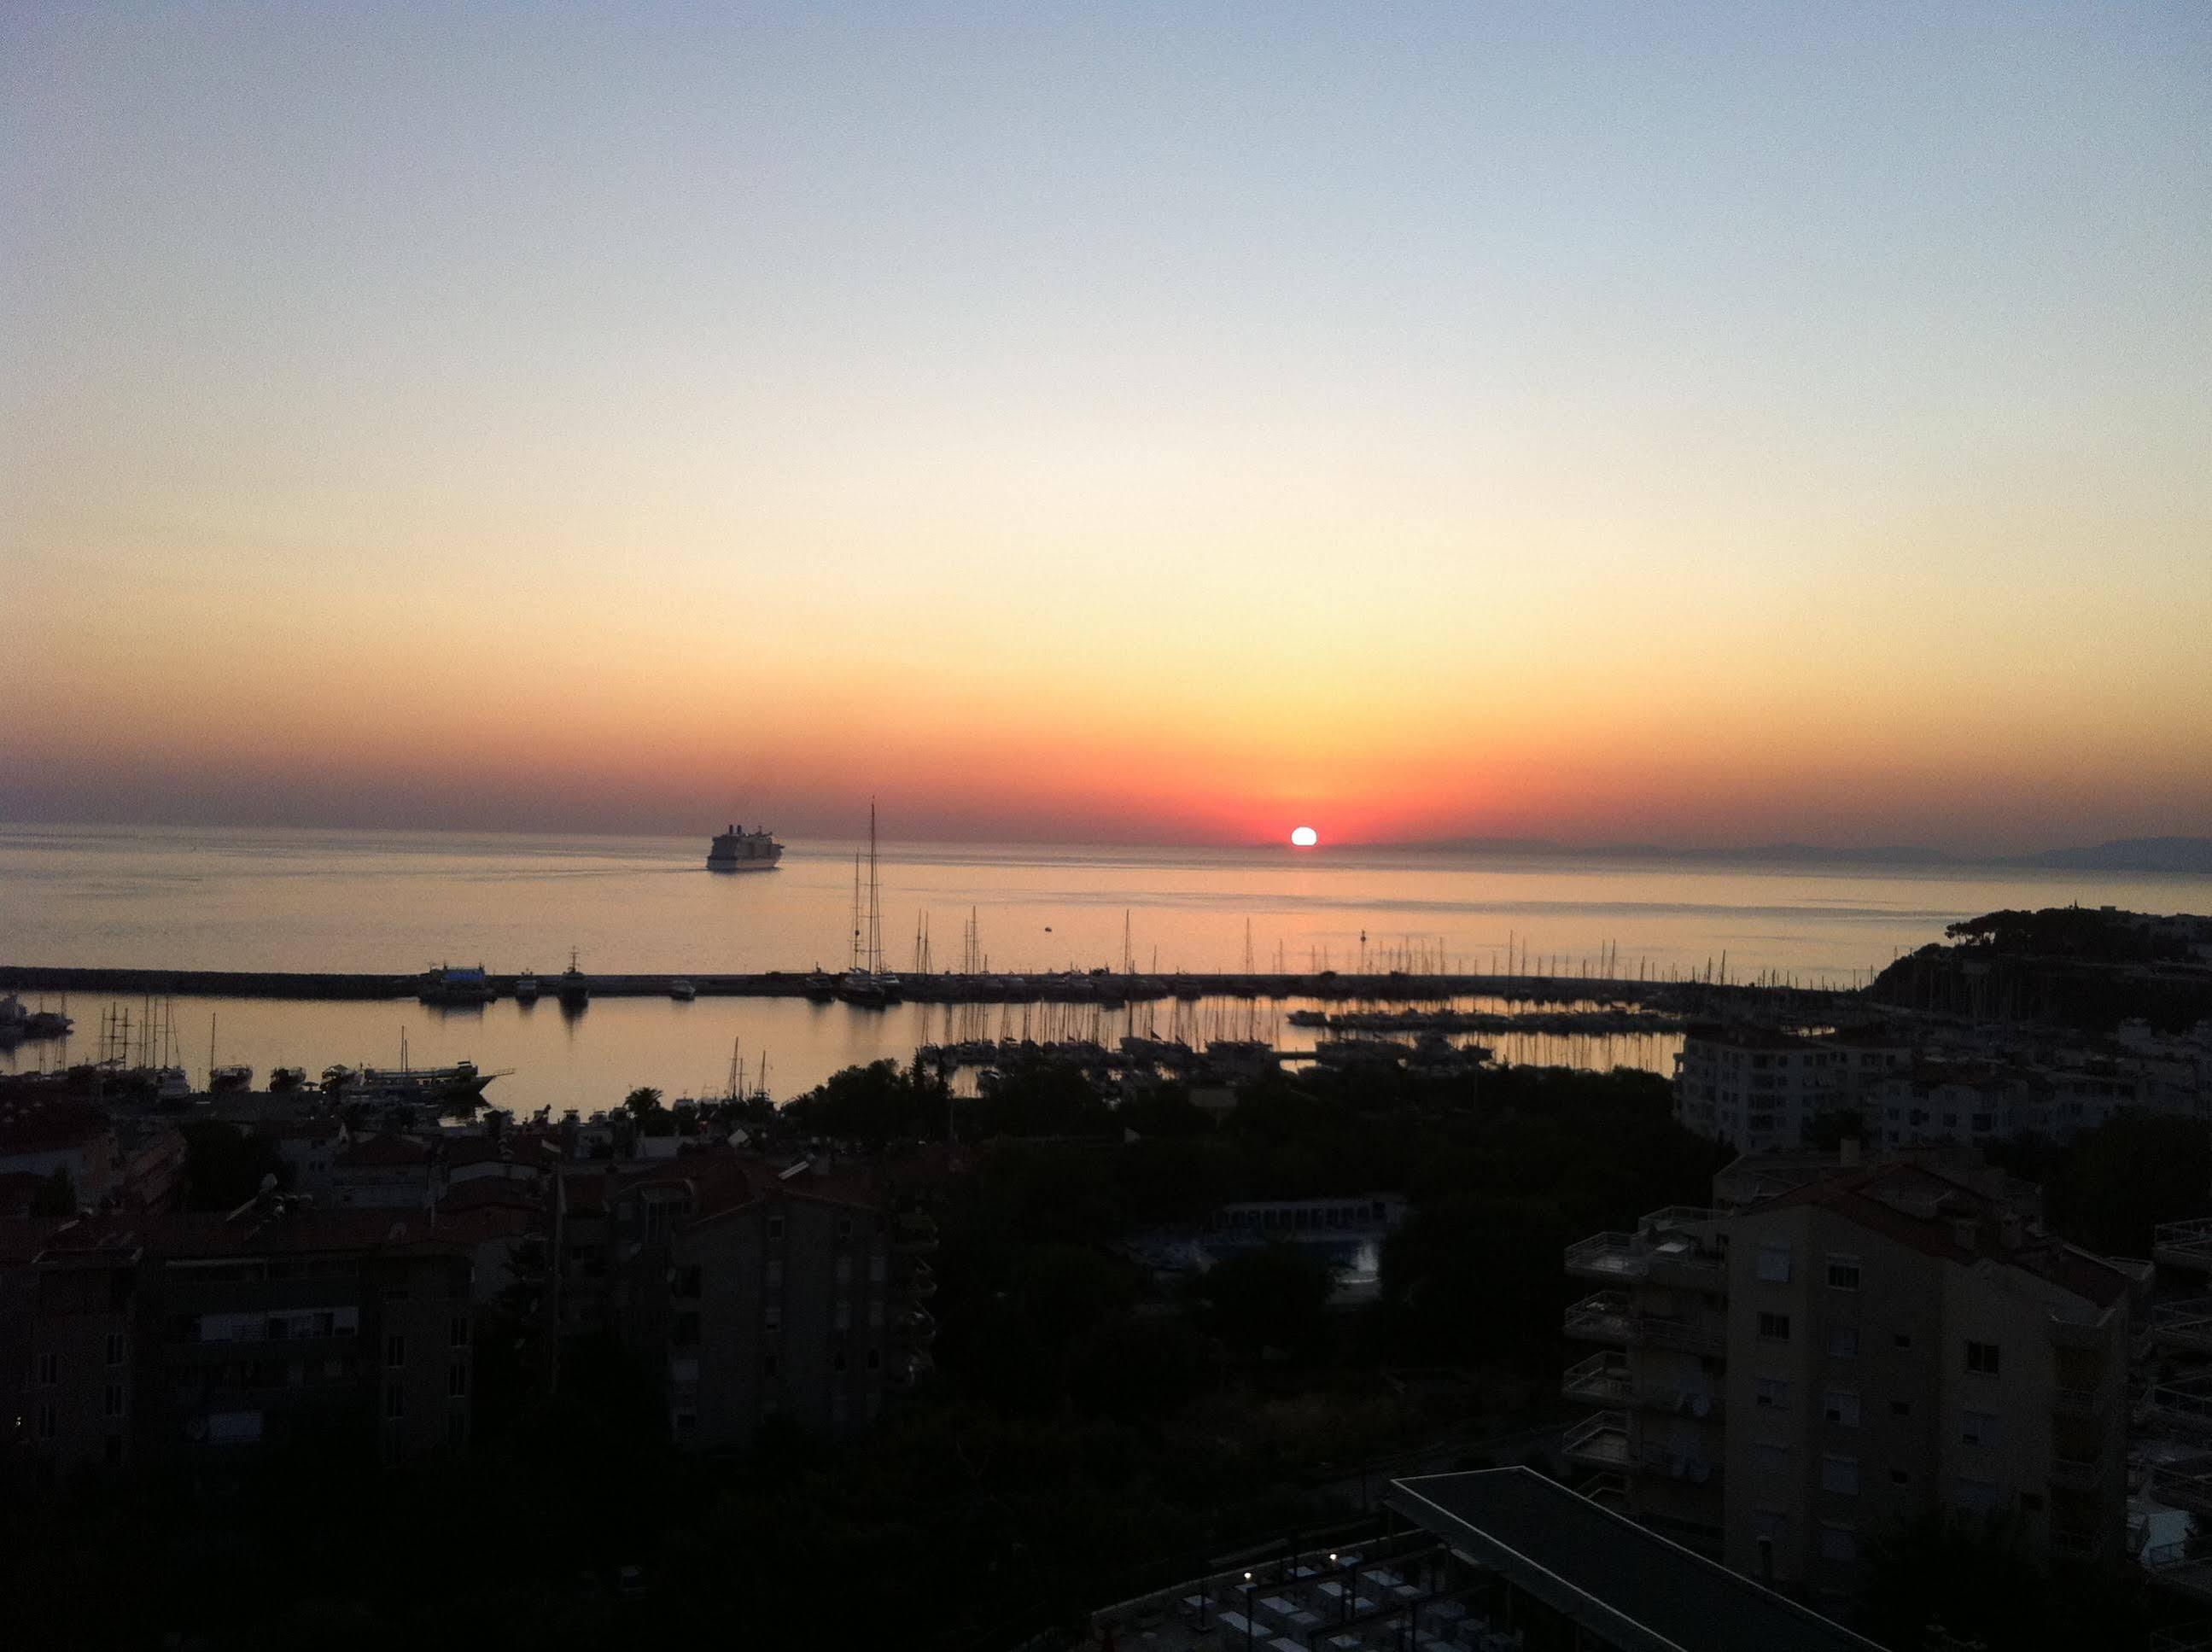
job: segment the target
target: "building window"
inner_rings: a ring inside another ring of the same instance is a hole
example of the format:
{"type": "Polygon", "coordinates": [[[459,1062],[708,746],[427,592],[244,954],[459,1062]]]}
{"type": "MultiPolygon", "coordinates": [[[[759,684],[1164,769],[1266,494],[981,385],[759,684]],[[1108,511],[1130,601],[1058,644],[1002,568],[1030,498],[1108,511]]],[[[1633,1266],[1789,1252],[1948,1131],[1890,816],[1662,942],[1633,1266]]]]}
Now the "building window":
{"type": "Polygon", "coordinates": [[[40,1385],[50,1387],[58,1385],[58,1357],[57,1353],[48,1352],[40,1355],[38,1364],[38,1381],[40,1385]]]}
{"type": "Polygon", "coordinates": [[[396,1368],[404,1366],[405,1353],[405,1339],[403,1334],[392,1333],[386,1336],[385,1349],[386,1367],[396,1368]]]}
{"type": "Polygon", "coordinates": [[[1968,1445],[1979,1446],[1994,1446],[1997,1442],[1997,1416],[1990,1413],[1968,1411],[1962,1412],[1962,1442],[1968,1445]]]}
{"type": "Polygon", "coordinates": [[[834,1373],[843,1374],[848,1370],[848,1357],[844,1351],[839,1350],[834,1352],[832,1358],[832,1369],[834,1373]]]}
{"type": "Polygon", "coordinates": [[[881,1354],[879,1349],[871,1348],[866,1351],[866,1369],[871,1372],[879,1370],[881,1366],[881,1354]]]}
{"type": "Polygon", "coordinates": [[[1824,1560],[1842,1563],[1855,1563],[1857,1558],[1856,1530],[1851,1527],[1823,1523],[1820,1528],[1820,1553],[1824,1560]]]}
{"type": "Polygon", "coordinates": [[[1956,1480],[1954,1502],[1960,1509],[1984,1513],[1997,1507],[1999,1489],[1995,1482],[1962,1477],[1956,1480]]]}
{"type": "Polygon", "coordinates": [[[1858,1260],[1855,1258],[1831,1256],[1827,1262],[1827,1283],[1831,1289],[1856,1291],[1860,1288],[1860,1272],[1858,1260]]]}
{"type": "Polygon", "coordinates": [[[1856,1359],[1859,1351],[1858,1332],[1856,1327],[1838,1325],[1830,1327],[1827,1351],[1831,1357],[1856,1359]]]}
{"type": "Polygon", "coordinates": [[[1908,1471],[1903,1468],[1892,1467],[1889,1472],[1890,1481],[1894,1485],[1901,1486],[1910,1485],[1910,1475],[1908,1471]]]}
{"type": "Polygon", "coordinates": [[[1905,1400],[1892,1400],[1889,1403],[1889,1407],[1892,1416],[1905,1418],[1911,1414],[1911,1401],[1905,1400]]]}
{"type": "Polygon", "coordinates": [[[1826,1421],[1839,1427],[1856,1429],[1860,1426],[1860,1402],[1858,1394],[1831,1390],[1824,1395],[1824,1415],[1826,1421]]]}
{"type": "Polygon", "coordinates": [[[1899,1332],[1893,1334],[1893,1345],[1899,1349],[1910,1349],[1912,1345],[1912,1336],[1908,1333],[1899,1332]]]}
{"type": "Polygon", "coordinates": [[[784,1277],[783,1262],[780,1260],[774,1260],[767,1264],[765,1277],[766,1288],[772,1291],[781,1289],[784,1277]]]}
{"type": "Polygon", "coordinates": [[[1968,1340],[1966,1344],[1966,1369],[1968,1373],[1995,1376],[2000,1375],[2000,1346],[1996,1344],[1968,1340]]]}
{"type": "Polygon", "coordinates": [[[468,1368],[465,1365],[457,1364],[449,1367],[448,1394],[450,1397],[458,1398],[465,1396],[468,1391],[468,1368]]]}
{"type": "Polygon", "coordinates": [[[1763,1472],[1778,1474],[1786,1472],[1789,1459],[1788,1448],[1785,1444],[1766,1442],[1760,1442],[1754,1444],[1754,1455],[1759,1467],[1763,1472]]]}
{"type": "Polygon", "coordinates": [[[836,1236],[839,1242],[849,1241],[853,1236],[854,1227],[852,1220],[848,1218],[841,1218],[837,1224],[836,1236]]]}
{"type": "Polygon", "coordinates": [[[125,1391],[122,1384],[110,1383],[106,1386],[104,1395],[104,1416],[112,1418],[123,1415],[125,1408],[125,1391]]]}
{"type": "Polygon", "coordinates": [[[1757,1258],[1756,1276],[1761,1282],[1788,1283],[1791,1277],[1791,1259],[1790,1248],[1785,1245],[1766,1245],[1761,1247],[1757,1258]]]}
{"type": "Polygon", "coordinates": [[[781,1328],[781,1309],[780,1304],[769,1304],[763,1308],[763,1330],[769,1332],[779,1332],[781,1328]]]}
{"type": "Polygon", "coordinates": [[[108,1467],[119,1467],[124,1461],[124,1441],[120,1435],[108,1435],[103,1442],[104,1461],[108,1467]]]}
{"type": "Polygon", "coordinates": [[[764,1355],[763,1362],[763,1373],[765,1377],[775,1378],[779,1375],[779,1359],[775,1353],[771,1352],[764,1355]]]}
{"type": "Polygon", "coordinates": [[[457,1315],[451,1319],[449,1329],[450,1346],[459,1348],[466,1346],[469,1340],[469,1321],[465,1316],[457,1315]]]}
{"type": "Polygon", "coordinates": [[[700,1337],[700,1315],[696,1312],[678,1313],[673,1316],[671,1327],[671,1341],[673,1345],[680,1347],[692,1347],[697,1345],[700,1337]]]}
{"type": "Polygon", "coordinates": [[[122,1333],[108,1333],[106,1338],[105,1363],[111,1367],[118,1366],[124,1364],[125,1357],[125,1339],[122,1333]]]}
{"type": "Polygon", "coordinates": [[[784,1218],[780,1216],[772,1216],[766,1219],[766,1237],[771,1242],[780,1242],[784,1237],[784,1218]]]}
{"type": "Polygon", "coordinates": [[[676,1277],[674,1293],[678,1297],[696,1299],[701,1294],[702,1274],[700,1266],[694,1265],[678,1269],[676,1277]]]}
{"type": "Polygon", "coordinates": [[[1822,1461],[1821,1483],[1823,1491],[1844,1495],[1856,1495],[1859,1490],[1858,1463],[1855,1455],[1825,1455],[1822,1461]]]}
{"type": "Polygon", "coordinates": [[[404,1391],[401,1386],[396,1383],[386,1387],[384,1413],[387,1418],[399,1418],[404,1416],[404,1391]]]}
{"type": "Polygon", "coordinates": [[[468,1416],[466,1411],[455,1411],[449,1415],[447,1428],[448,1445],[457,1449],[465,1446],[468,1434],[468,1416]]]}
{"type": "Polygon", "coordinates": [[[40,1440],[48,1441],[54,1439],[57,1430],[56,1408],[52,1402],[40,1402],[36,1411],[36,1434],[40,1440]]]}
{"type": "Polygon", "coordinates": [[[1754,1378],[1754,1405],[1756,1408],[1778,1409],[1786,1408],[1789,1384],[1785,1379],[1761,1376],[1754,1378]]]}
{"type": "Polygon", "coordinates": [[[1790,1315],[1762,1311],[1758,1315],[1758,1334],[1760,1339],[1780,1342],[1789,1341],[1790,1330],[1790,1315]]]}

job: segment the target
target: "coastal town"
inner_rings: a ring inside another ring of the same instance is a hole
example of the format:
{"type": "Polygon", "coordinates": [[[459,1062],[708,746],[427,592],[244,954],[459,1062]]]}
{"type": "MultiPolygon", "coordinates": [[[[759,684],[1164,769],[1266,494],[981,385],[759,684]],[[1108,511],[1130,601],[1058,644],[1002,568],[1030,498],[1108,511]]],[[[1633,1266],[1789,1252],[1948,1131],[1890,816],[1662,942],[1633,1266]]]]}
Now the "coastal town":
{"type": "MultiPolygon", "coordinates": [[[[0,1079],[0,1470],[14,1488],[218,1477],[303,1440],[344,1442],[363,1467],[447,1473],[520,1416],[617,1373],[654,1453],[720,1458],[790,1431],[856,1449],[985,1384],[992,1341],[1006,1257],[976,1251],[976,1202],[1006,1175],[1107,1177],[1120,1212],[1050,1252],[1108,1280],[1127,1334],[1210,1363],[1167,1414],[1224,1389],[1390,1395],[1342,1439],[1302,1447],[1322,1469],[1268,1530],[1215,1531],[1281,1551],[1247,1579],[1235,1565],[1091,1604],[1098,1635],[1249,1633],[1303,1645],[1537,1645],[1566,1607],[1513,1560],[1556,1540],[1598,1559],[1586,1588],[1610,1613],[1664,1613],[1655,1599],[1612,1600],[1608,1578],[1634,1564],[1703,1588],[1706,1561],[1758,1587],[1719,1586],[1715,1610],[1790,1617],[1808,1645],[1863,1619],[1887,1532],[1923,1517],[2004,1515],[2012,1552],[2136,1584],[2154,1618],[2212,1615],[2212,1577],[2191,1535],[2212,1491],[2212,920],[2074,910],[1977,920],[1850,993],[1677,983],[1657,1002],[1535,982],[1528,1016],[1674,1017],[1682,1038],[1673,1082],[1504,1068],[1475,1038],[1513,1012],[1455,1011],[1431,981],[1404,981],[1304,1017],[1322,1042],[1295,1061],[1262,1041],[975,1041],[849,1072],[780,1106],[759,1091],[669,1100],[641,1089],[592,1114],[527,1110],[528,1074],[331,1070],[179,1090],[152,1041],[105,1029],[107,1058],[0,1079]],[[1571,1236],[1511,1316],[1422,1304],[1418,1259],[1480,1191],[1371,1147],[1306,1163],[1301,1110],[1323,1105],[1411,1139],[1501,1128],[1550,1092],[1568,1129],[1578,1108],[1627,1109],[1662,1160],[1614,1173],[1668,1195],[1650,1209],[1599,1197],[1603,1228],[1571,1236]],[[2094,1191],[2106,1150],[2157,1179],[2094,1191]],[[951,1375],[939,1374],[939,1284],[954,1306],[951,1375]]],[[[685,1588],[647,1546],[590,1588],[666,1607],[685,1588]]],[[[1000,1236],[1019,1253],[1061,1224],[1040,1210],[1000,1236]]]]}

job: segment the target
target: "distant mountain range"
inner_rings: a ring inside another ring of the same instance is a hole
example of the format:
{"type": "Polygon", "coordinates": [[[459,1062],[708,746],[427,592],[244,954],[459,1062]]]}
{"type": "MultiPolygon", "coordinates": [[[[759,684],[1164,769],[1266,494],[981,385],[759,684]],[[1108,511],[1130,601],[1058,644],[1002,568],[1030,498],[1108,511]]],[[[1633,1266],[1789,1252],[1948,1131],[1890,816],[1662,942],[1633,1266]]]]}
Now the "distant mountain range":
{"type": "Polygon", "coordinates": [[[1475,838],[1369,846],[1409,851],[1639,859],[1698,862],[1827,864],[2034,868],[2091,872],[2212,874],[2212,837],[2158,837],[2110,841],[2095,846],[2058,848],[2027,855],[2001,856],[1966,854],[1915,846],[1844,848],[1794,843],[1767,844],[1723,848],[1680,847],[1647,844],[1577,847],[1544,840],[1475,838]]]}

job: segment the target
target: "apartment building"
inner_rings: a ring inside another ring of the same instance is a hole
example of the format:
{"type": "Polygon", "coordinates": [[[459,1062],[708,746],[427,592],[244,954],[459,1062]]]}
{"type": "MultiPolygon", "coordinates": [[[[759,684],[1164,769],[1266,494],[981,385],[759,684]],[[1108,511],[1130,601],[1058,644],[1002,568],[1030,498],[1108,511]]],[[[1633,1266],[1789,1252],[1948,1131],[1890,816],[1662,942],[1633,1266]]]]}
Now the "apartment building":
{"type": "Polygon", "coordinates": [[[860,1427],[878,1415],[887,1394],[909,1387],[929,1370],[935,1324],[924,1303],[936,1288],[926,1258],[937,1244],[928,1218],[894,1212],[895,1200],[870,1170],[834,1170],[806,1161],[783,1166],[726,1151],[688,1153],[671,1162],[562,1175],[556,1190],[556,1317],[565,1336],[607,1331],[644,1367],[662,1396],[672,1439],[700,1449],[744,1444],[768,1418],[781,1415],[830,1434],[860,1427]]]}
{"type": "Polygon", "coordinates": [[[319,1212],[272,1195],[230,1216],[96,1217],[46,1225],[34,1240],[0,1254],[0,1310],[19,1322],[0,1328],[0,1344],[22,1347],[27,1374],[17,1459],[43,1479],[76,1470],[161,1463],[188,1469],[213,1468],[240,1450],[312,1431],[331,1450],[354,1449],[392,1463],[466,1441],[473,1366],[470,1230],[370,1212],[319,1212]]]}
{"type": "Polygon", "coordinates": [[[1882,1033],[1814,1036],[1784,1030],[1732,1025],[1705,1024],[1690,1028],[1676,1064],[1675,1117],[1684,1127],[1750,1154],[1795,1147],[1803,1140],[1808,1125],[1824,1111],[1857,1105],[1870,1086],[1911,1056],[1908,1048],[1882,1033]]]}
{"type": "MultiPolygon", "coordinates": [[[[1967,1175],[1929,1159],[1837,1166],[1744,1207],[1656,1212],[1632,1234],[1601,1234],[1568,1249],[1568,1272],[1606,1286],[1568,1310],[1567,1333],[1599,1348],[1565,1373],[1564,1392],[1601,1410],[1567,1436],[1565,1454],[1591,1494],[1746,1574],[1826,1598],[1851,1594],[1864,1582],[1862,1542],[1888,1525],[1931,1509],[2010,1512],[2025,1544],[2043,1554],[2098,1559],[2121,1552],[2125,1523],[2125,1388],[2130,1321],[2148,1269],[2100,1258],[2045,1236],[2022,1213],[2018,1185],[1967,1175]]],[[[1716,1181],[1755,1181],[1736,1166],[1716,1181]]]]}

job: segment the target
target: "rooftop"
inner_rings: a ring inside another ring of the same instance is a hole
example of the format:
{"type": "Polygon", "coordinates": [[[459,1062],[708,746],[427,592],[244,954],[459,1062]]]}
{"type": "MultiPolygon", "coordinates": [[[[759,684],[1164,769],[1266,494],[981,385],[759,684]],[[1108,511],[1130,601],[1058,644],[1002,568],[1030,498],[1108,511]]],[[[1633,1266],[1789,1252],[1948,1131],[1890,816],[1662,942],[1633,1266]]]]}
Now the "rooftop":
{"type": "Polygon", "coordinates": [[[1875,1643],[1522,1467],[1400,1480],[1385,1496],[1391,1507],[1613,1646],[1635,1652],[1877,1652],[1875,1643]]]}
{"type": "Polygon", "coordinates": [[[42,1152],[72,1147],[110,1132],[107,1113],[95,1102],[78,1096],[56,1096],[0,1101],[0,1157],[42,1152]]]}
{"type": "Polygon", "coordinates": [[[2109,1260],[2026,1227],[2006,1201],[1923,1162],[1893,1161],[1837,1174],[1793,1190],[1755,1208],[1757,1212],[1808,1205],[1823,1207],[1923,1253],[1967,1266],[1988,1260],[2020,1268],[2105,1309],[2128,1296],[2137,1283],[2136,1275],[2109,1260]]]}

